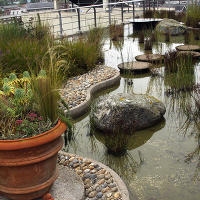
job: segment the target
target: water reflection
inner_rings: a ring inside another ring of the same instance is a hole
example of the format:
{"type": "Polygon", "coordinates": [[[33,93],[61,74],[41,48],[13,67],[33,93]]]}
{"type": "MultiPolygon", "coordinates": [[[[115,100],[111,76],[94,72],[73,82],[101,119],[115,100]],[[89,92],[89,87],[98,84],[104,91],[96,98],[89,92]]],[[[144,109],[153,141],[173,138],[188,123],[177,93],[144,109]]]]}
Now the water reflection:
{"type": "Polygon", "coordinates": [[[113,134],[104,133],[100,131],[92,129],[92,133],[98,141],[99,141],[104,144],[107,148],[107,152],[116,156],[120,156],[126,154],[128,150],[132,150],[137,148],[141,146],[147,142],[153,135],[153,134],[161,129],[165,126],[165,120],[164,120],[155,126],[139,131],[137,131],[130,135],[125,133],[121,133],[113,134]]]}

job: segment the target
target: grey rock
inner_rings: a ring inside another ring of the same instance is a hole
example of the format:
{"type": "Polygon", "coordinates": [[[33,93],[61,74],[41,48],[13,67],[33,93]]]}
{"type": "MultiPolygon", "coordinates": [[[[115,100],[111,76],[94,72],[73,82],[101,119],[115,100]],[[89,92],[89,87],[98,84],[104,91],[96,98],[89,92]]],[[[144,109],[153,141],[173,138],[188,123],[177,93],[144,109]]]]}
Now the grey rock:
{"type": "Polygon", "coordinates": [[[99,185],[96,189],[97,192],[100,192],[102,189],[99,185]]]}
{"type": "Polygon", "coordinates": [[[177,35],[184,34],[186,31],[187,27],[183,25],[179,22],[175,20],[171,19],[166,19],[168,18],[164,19],[162,20],[164,21],[159,22],[156,27],[156,31],[160,32],[164,34],[168,34],[168,33],[172,35],[177,35]]]}
{"type": "Polygon", "coordinates": [[[107,187],[107,183],[105,183],[101,185],[102,188],[106,188],[107,187]]]}
{"type": "Polygon", "coordinates": [[[102,192],[98,192],[96,196],[97,198],[101,198],[103,195],[103,193],[102,192]]]}
{"type": "Polygon", "coordinates": [[[84,180],[88,178],[90,178],[90,173],[86,173],[83,177],[82,179],[84,180]]]}
{"type": "Polygon", "coordinates": [[[96,174],[92,174],[91,173],[90,178],[93,179],[97,178],[97,175],[96,174]]]}
{"type": "Polygon", "coordinates": [[[137,130],[145,129],[154,125],[160,121],[165,113],[166,109],[163,103],[151,96],[144,95],[132,94],[119,93],[119,94],[106,95],[98,98],[96,102],[92,106],[91,118],[95,127],[101,130],[106,133],[110,132],[117,133],[122,132],[131,133],[137,130]]]}
{"type": "Polygon", "coordinates": [[[112,184],[109,184],[110,189],[111,188],[116,187],[116,184],[114,183],[110,183],[112,184]]]}

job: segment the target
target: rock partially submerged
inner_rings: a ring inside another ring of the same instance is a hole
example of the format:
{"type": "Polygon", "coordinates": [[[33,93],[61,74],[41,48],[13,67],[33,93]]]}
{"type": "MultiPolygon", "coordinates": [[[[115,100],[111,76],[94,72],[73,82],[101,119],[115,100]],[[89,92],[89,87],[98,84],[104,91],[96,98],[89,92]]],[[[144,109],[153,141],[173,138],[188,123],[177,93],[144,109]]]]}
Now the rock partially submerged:
{"type": "Polygon", "coordinates": [[[144,95],[132,94],[119,93],[119,94],[110,95],[106,95],[101,97],[93,104],[91,114],[91,118],[94,126],[104,132],[111,132],[116,133],[123,132],[129,134],[135,131],[150,127],[154,125],[160,121],[165,113],[166,110],[164,104],[155,98],[151,96],[144,95]]]}
{"type": "Polygon", "coordinates": [[[159,22],[156,27],[156,31],[157,31],[164,34],[176,35],[180,35],[185,33],[187,29],[188,28],[179,22],[175,20],[171,19],[169,19],[165,18],[165,19],[162,20],[164,21],[159,22]]]}

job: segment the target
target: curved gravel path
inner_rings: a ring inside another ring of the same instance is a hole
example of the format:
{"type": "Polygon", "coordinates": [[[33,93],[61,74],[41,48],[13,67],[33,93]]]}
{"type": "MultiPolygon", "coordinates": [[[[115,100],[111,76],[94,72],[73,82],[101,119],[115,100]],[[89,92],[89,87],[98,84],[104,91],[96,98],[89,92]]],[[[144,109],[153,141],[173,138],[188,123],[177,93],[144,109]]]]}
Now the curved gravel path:
{"type": "Polygon", "coordinates": [[[90,104],[91,100],[91,95],[96,92],[103,89],[113,86],[120,82],[120,75],[119,71],[111,67],[107,67],[102,65],[97,67],[91,71],[82,75],[69,79],[61,92],[61,95],[68,105],[70,110],[70,114],[72,118],[76,118],[80,116],[86,112],[90,104]]]}

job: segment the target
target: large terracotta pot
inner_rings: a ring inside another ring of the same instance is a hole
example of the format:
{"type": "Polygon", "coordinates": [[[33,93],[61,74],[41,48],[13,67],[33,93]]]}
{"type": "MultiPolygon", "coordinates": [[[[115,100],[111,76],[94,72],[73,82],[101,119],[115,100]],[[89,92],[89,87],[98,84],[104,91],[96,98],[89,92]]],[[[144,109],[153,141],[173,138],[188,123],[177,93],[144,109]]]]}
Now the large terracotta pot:
{"type": "Polygon", "coordinates": [[[57,125],[52,129],[48,131],[33,137],[23,139],[13,140],[0,140],[0,194],[14,200],[29,200],[37,198],[43,196],[50,188],[58,175],[56,167],[58,151],[62,148],[63,142],[61,135],[67,128],[65,124],[60,121],[58,121],[57,125]]]}

